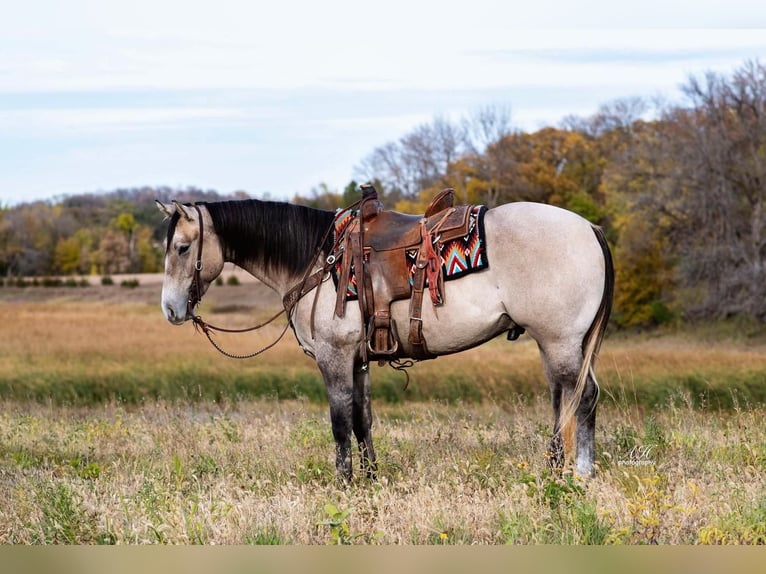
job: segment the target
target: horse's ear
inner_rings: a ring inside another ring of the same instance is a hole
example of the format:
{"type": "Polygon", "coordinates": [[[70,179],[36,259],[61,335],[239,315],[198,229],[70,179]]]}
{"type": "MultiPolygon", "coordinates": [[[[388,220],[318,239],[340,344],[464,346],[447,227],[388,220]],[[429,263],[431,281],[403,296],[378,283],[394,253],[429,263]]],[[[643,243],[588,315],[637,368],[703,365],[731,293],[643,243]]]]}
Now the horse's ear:
{"type": "Polygon", "coordinates": [[[186,221],[192,221],[193,219],[192,215],[186,206],[185,206],[176,200],[172,200],[179,215],[185,218],[186,221]]]}
{"type": "Polygon", "coordinates": [[[162,214],[164,214],[166,219],[168,219],[172,217],[173,211],[171,208],[165,205],[161,202],[159,200],[155,200],[155,203],[158,208],[162,214]]]}

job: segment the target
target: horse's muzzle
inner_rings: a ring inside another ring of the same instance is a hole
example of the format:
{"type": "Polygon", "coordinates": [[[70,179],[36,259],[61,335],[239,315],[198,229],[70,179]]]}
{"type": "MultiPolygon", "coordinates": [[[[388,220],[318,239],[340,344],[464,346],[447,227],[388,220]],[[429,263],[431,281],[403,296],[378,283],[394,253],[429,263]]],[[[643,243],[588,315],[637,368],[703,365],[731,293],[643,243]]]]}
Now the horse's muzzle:
{"type": "Polygon", "coordinates": [[[188,308],[184,308],[183,313],[177,313],[170,304],[166,304],[163,309],[166,318],[171,324],[178,325],[182,324],[191,318],[188,312],[188,308]]]}

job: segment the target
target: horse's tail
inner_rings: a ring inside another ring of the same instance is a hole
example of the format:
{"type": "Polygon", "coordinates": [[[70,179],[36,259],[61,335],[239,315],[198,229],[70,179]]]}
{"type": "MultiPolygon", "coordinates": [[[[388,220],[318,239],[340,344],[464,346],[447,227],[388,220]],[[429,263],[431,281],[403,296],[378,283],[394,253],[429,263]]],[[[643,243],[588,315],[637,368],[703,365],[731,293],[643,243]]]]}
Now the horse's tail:
{"type": "Polygon", "coordinates": [[[564,442],[566,457],[571,457],[574,452],[576,429],[576,413],[582,398],[585,389],[588,376],[590,376],[596,385],[596,401],[598,397],[598,386],[595,375],[594,367],[606,330],[611,312],[615,285],[613,259],[603,229],[597,226],[592,226],[593,231],[600,246],[603,254],[605,267],[604,280],[604,287],[600,305],[591,325],[585,335],[582,344],[583,360],[575,386],[574,391],[569,400],[562,407],[559,420],[559,424],[564,442]]]}

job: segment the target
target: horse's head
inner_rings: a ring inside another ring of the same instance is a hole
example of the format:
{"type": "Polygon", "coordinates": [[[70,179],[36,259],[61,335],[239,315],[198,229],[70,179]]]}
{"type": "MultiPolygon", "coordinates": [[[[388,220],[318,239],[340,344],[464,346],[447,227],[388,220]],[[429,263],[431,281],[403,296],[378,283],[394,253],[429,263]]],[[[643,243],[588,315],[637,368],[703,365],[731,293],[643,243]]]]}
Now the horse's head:
{"type": "Polygon", "coordinates": [[[213,227],[209,214],[204,206],[187,206],[174,201],[174,206],[167,206],[156,200],[159,210],[170,220],[168,230],[165,258],[165,274],[163,284],[161,303],[163,313],[168,321],[174,324],[181,324],[192,318],[193,310],[210,285],[221,272],[224,264],[222,247],[213,227]]]}

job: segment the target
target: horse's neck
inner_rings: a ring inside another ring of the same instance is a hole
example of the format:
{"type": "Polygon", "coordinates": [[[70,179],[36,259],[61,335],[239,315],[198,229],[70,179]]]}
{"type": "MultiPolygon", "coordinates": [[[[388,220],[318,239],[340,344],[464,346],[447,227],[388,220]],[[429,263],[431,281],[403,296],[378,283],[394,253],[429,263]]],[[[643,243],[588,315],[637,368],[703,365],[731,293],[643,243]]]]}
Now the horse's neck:
{"type": "Polygon", "coordinates": [[[279,273],[272,271],[267,271],[261,262],[241,263],[232,261],[250,274],[262,283],[273,290],[282,298],[290,289],[294,285],[298,283],[300,279],[296,279],[285,273],[279,273]]]}
{"type": "Polygon", "coordinates": [[[215,208],[229,210],[228,217],[222,217],[227,211],[219,211],[216,216],[222,224],[222,232],[219,236],[225,258],[245,270],[282,296],[302,281],[309,267],[314,267],[316,262],[311,262],[319,241],[326,241],[327,227],[332,225],[332,213],[276,202],[261,202],[254,201],[235,206],[244,210],[244,217],[231,214],[232,205],[215,208]],[[248,209],[256,210],[255,214],[247,214],[248,209]],[[320,238],[325,233],[325,239],[320,238]]]}

